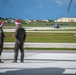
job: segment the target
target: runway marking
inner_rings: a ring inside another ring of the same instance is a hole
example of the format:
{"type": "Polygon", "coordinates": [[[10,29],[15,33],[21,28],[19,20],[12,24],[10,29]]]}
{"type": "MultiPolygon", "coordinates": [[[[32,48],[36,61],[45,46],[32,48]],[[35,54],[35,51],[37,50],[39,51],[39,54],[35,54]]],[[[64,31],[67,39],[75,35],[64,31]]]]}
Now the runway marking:
{"type": "Polygon", "coordinates": [[[62,73],[65,74],[76,74],[76,69],[64,69],[66,70],[62,73]]]}

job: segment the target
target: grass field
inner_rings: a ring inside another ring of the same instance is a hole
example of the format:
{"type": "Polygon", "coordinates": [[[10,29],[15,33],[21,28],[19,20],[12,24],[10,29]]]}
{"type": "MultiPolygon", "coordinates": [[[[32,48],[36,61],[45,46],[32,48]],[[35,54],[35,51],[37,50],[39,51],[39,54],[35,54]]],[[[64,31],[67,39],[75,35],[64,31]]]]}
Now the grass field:
{"type": "MultiPolygon", "coordinates": [[[[55,42],[60,43],[58,42],[62,43],[66,42],[64,43],[76,43],[76,36],[73,35],[76,33],[76,29],[70,29],[62,30],[56,29],[58,30],[50,30],[52,31],[47,30],[49,31],[37,32],[37,30],[35,34],[34,32],[36,31],[32,32],[33,31],[27,32],[27,35],[26,42],[46,42],[44,43],[48,42],[52,42],[50,43],[55,42]]],[[[36,22],[32,22],[28,24],[24,22],[26,21],[21,21],[24,28],[25,27],[53,27],[54,26],[54,22],[48,22],[50,23],[42,22],[38,22],[40,21],[36,22]],[[50,26],[48,25],[45,24],[50,24],[50,26]]],[[[6,42],[14,42],[15,40],[15,39],[12,35],[14,34],[12,33],[5,33],[6,36],[5,41],[6,42]]],[[[12,29],[15,28],[15,24],[5,23],[4,28],[12,29]]],[[[68,22],[66,27],[76,27],[76,22],[70,22],[69,24],[68,22]]],[[[65,27],[65,25],[66,23],[58,23],[60,27],[65,27]]]]}
{"type": "MultiPolygon", "coordinates": [[[[73,35],[76,33],[71,33],[71,30],[70,33],[64,33],[64,30],[62,33],[58,32],[60,33],[56,32],[56,33],[52,31],[53,32],[27,32],[26,35],[27,33],[26,42],[34,42],[32,43],[36,42],[49,43],[76,43],[76,36],[73,35]]],[[[15,38],[13,36],[14,33],[9,33],[11,32],[7,33],[9,32],[5,33],[6,39],[5,37],[5,42],[14,42],[15,40],[15,38]]],[[[66,30],[66,32],[67,32],[67,31],[66,30]]]]}

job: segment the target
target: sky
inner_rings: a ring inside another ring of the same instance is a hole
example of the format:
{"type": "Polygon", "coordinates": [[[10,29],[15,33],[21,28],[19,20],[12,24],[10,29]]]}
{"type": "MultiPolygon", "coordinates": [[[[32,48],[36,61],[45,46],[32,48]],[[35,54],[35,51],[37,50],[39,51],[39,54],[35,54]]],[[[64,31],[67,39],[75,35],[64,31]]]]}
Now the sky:
{"type": "Polygon", "coordinates": [[[0,17],[7,18],[22,19],[27,19],[38,20],[51,19],[55,20],[62,17],[73,17],[71,18],[76,17],[76,0],[72,0],[72,3],[68,14],[67,16],[67,11],[69,4],[70,0],[0,0],[0,17]]]}

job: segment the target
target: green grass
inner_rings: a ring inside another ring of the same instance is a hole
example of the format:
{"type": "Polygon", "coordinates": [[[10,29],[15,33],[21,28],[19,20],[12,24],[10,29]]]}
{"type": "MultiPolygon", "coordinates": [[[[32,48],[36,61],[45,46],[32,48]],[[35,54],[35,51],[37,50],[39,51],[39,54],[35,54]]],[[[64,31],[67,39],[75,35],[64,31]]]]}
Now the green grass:
{"type": "MultiPolygon", "coordinates": [[[[27,35],[26,40],[26,42],[34,42],[32,43],[36,42],[49,43],[76,43],[76,36],[74,36],[74,33],[54,33],[48,32],[50,33],[40,32],[27,32],[26,35],[27,35]]],[[[5,42],[15,42],[15,38],[13,36],[14,33],[7,33],[9,32],[5,33],[6,39],[5,37],[5,42]]]]}
{"type": "Polygon", "coordinates": [[[25,50],[76,50],[76,48],[25,48],[25,50]]]}
{"type": "MultiPolygon", "coordinates": [[[[76,50],[76,48],[24,48],[24,50],[76,50]]],[[[3,49],[10,50],[14,50],[14,48],[5,48],[3,49]]]]}

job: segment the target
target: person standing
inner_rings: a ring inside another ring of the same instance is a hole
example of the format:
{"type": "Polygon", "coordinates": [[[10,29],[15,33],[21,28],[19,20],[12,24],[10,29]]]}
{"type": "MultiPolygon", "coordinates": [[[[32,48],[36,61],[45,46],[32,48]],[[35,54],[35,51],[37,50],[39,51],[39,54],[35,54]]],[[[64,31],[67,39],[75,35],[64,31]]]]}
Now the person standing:
{"type": "Polygon", "coordinates": [[[24,50],[23,46],[26,38],[26,32],[24,28],[22,28],[20,20],[16,20],[15,22],[16,28],[16,32],[15,30],[14,36],[16,39],[15,43],[14,54],[15,52],[13,63],[17,63],[18,56],[18,52],[20,48],[21,56],[20,62],[24,62],[24,50]]]}
{"type": "Polygon", "coordinates": [[[3,49],[3,44],[5,36],[2,28],[3,28],[3,22],[0,21],[0,63],[5,63],[1,60],[1,56],[3,49]]]}

